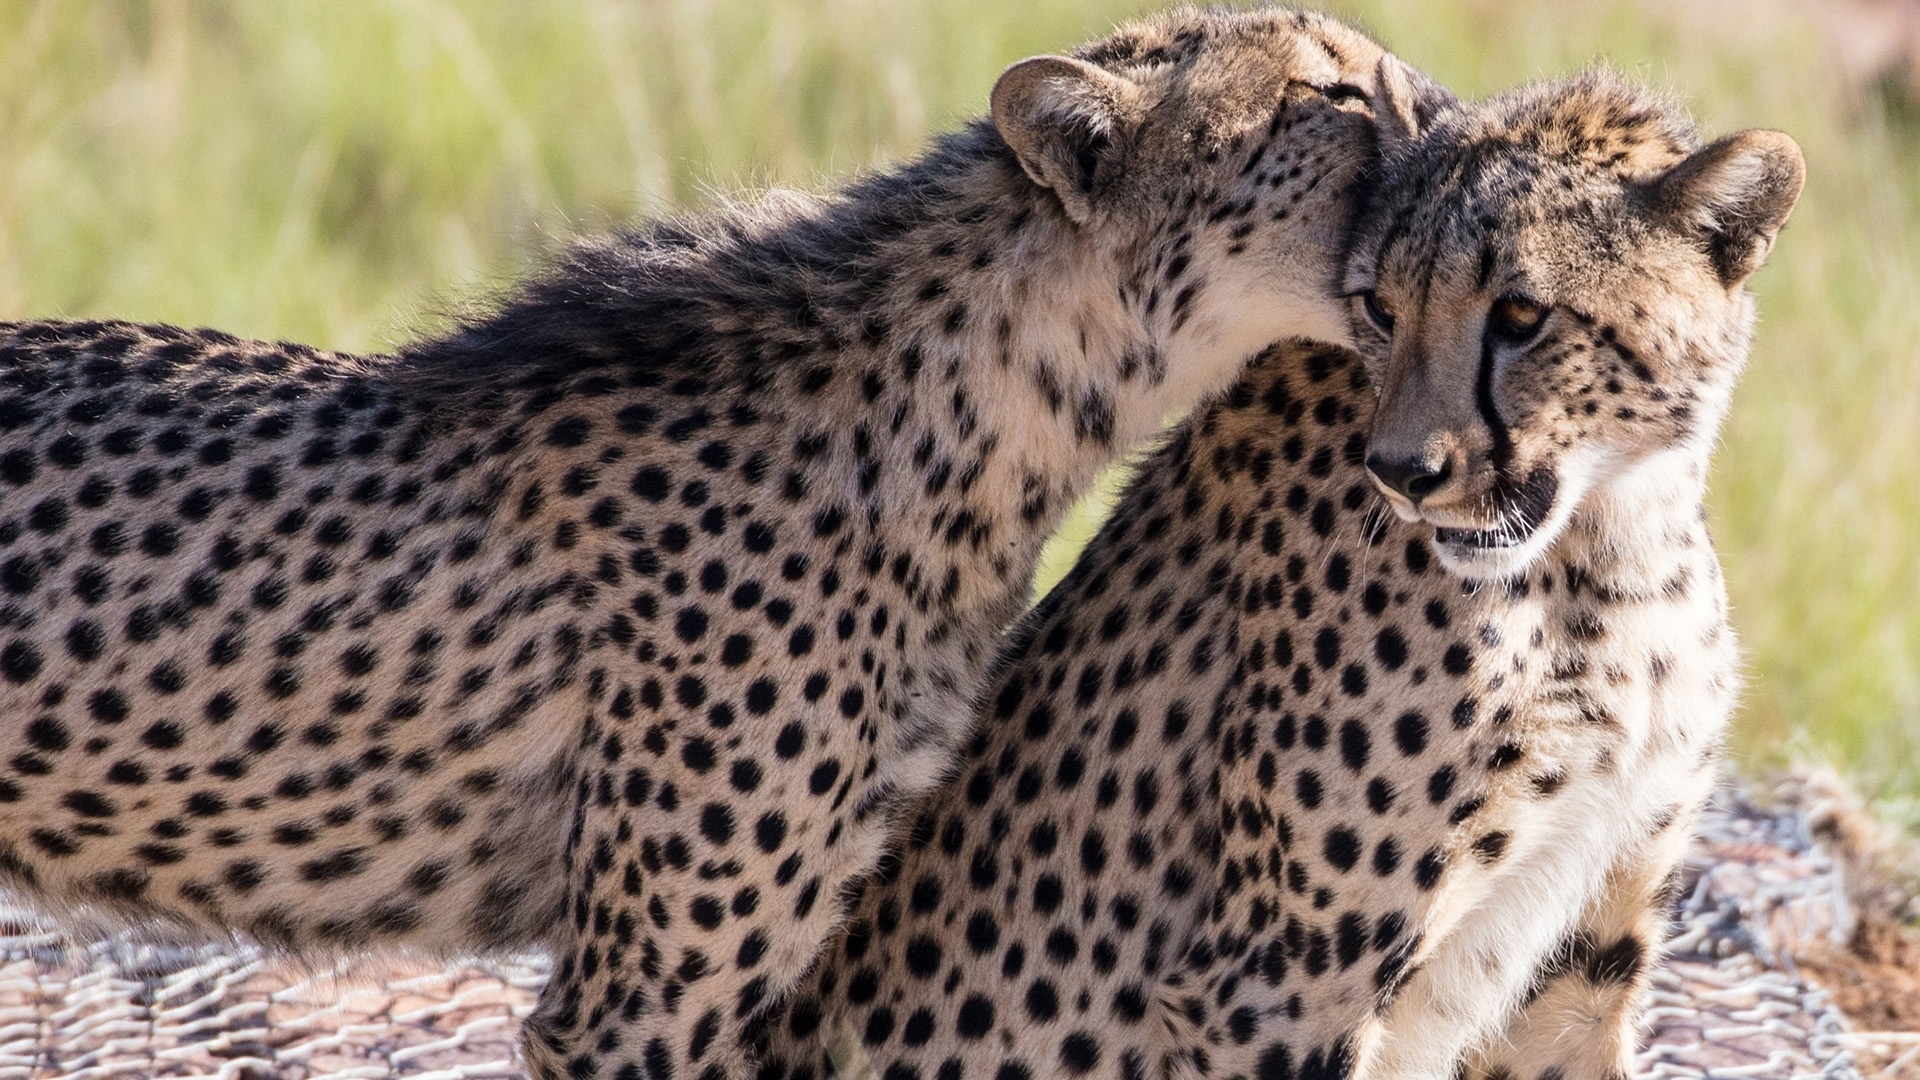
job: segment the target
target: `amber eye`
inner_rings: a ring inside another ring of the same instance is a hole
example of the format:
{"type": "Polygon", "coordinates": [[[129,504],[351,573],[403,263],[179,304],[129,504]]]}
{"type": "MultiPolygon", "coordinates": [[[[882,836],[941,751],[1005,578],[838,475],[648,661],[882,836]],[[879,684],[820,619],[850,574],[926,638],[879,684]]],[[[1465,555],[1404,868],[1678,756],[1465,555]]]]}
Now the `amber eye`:
{"type": "Polygon", "coordinates": [[[1394,317],[1390,310],[1382,303],[1376,293],[1370,289],[1354,294],[1367,318],[1383,333],[1391,334],[1394,327],[1394,317]]]}
{"type": "Polygon", "coordinates": [[[1511,343],[1525,342],[1538,332],[1545,320],[1549,310],[1545,304],[1523,296],[1508,294],[1495,301],[1488,315],[1487,331],[1496,338],[1511,343]]]}

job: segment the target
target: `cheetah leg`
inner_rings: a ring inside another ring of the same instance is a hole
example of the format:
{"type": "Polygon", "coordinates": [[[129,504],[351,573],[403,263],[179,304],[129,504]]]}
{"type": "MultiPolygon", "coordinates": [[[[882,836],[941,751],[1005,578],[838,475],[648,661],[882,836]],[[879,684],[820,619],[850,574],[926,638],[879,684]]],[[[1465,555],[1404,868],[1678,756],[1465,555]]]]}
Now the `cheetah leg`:
{"type": "Polygon", "coordinates": [[[1537,969],[1529,996],[1507,1022],[1504,1031],[1469,1057],[1469,1076],[1481,1080],[1509,1077],[1518,1080],[1622,1080],[1634,1074],[1634,1060],[1650,976],[1666,931],[1666,915],[1676,874],[1691,835],[1692,814],[1687,814],[1613,867],[1602,890],[1595,896],[1562,944],[1537,969]]]}
{"type": "Polygon", "coordinates": [[[585,769],[574,794],[564,865],[568,881],[563,923],[553,934],[555,971],[523,1033],[523,1050],[536,1080],[628,1080],[667,1076],[685,1080],[743,1080],[757,1072],[747,1041],[753,1022],[797,985],[839,920],[849,885],[879,860],[893,825],[885,808],[862,815],[846,795],[852,781],[818,795],[819,811],[790,817],[776,808],[791,804],[785,779],[761,786],[762,800],[707,801],[698,795],[713,788],[696,769],[677,767],[676,755],[644,757],[631,753],[585,769]]]}
{"type": "MultiPolygon", "coordinates": [[[[1417,921],[1424,931],[1422,950],[1411,960],[1416,971],[1382,1017],[1381,1035],[1355,1069],[1356,1077],[1443,1080],[1474,1053],[1497,1046],[1512,1017],[1531,1003],[1545,1017],[1563,990],[1546,1003],[1533,999],[1539,974],[1580,925],[1599,930],[1602,953],[1633,929],[1637,942],[1655,941],[1650,922],[1659,906],[1652,901],[1685,848],[1693,808],[1703,802],[1712,777],[1708,769],[1694,777],[1695,791],[1655,834],[1622,844],[1618,816],[1563,806],[1558,817],[1510,817],[1511,837],[1499,859],[1481,859],[1482,840],[1447,869],[1454,886],[1417,921]]],[[[1598,1043],[1606,1048],[1608,1070],[1630,1059],[1631,1033],[1652,950],[1644,948],[1629,978],[1611,978],[1609,1027],[1598,1043]]],[[[1528,1036],[1527,1047],[1573,1048],[1557,1042],[1569,1028],[1565,1023],[1528,1036]]],[[[1588,1058],[1563,1055],[1546,1059],[1575,1067],[1588,1058]]],[[[1581,1072],[1564,1077],[1612,1077],[1611,1071],[1581,1072]]],[[[1538,1054],[1532,1049],[1510,1060],[1531,1062],[1538,1054]]]]}
{"type": "MultiPolygon", "coordinates": [[[[1246,919],[1264,926],[1252,943],[1216,932],[1234,924],[1222,919],[1199,953],[1208,958],[1199,994],[1172,1003],[1163,1045],[1149,1049],[1149,1059],[1163,1063],[1161,1075],[1185,1078],[1216,1074],[1207,1064],[1226,1046],[1247,1047],[1233,1056],[1249,1055],[1255,1076],[1343,1077],[1352,1080],[1453,1080],[1456,1061],[1477,1036],[1496,1022],[1501,1012],[1485,1007],[1500,979],[1483,964],[1458,962],[1458,938],[1477,933],[1474,916],[1492,906],[1502,881],[1478,866],[1448,868],[1438,845],[1416,861],[1381,858],[1374,865],[1397,869],[1398,876],[1373,873],[1361,879],[1349,903],[1314,908],[1300,902],[1282,851],[1258,852],[1246,841],[1244,828],[1227,842],[1220,864],[1242,866],[1246,919]],[[1202,1031],[1182,1019],[1189,1015],[1214,1018],[1202,1031]]],[[[1552,947],[1555,934],[1542,934],[1536,954],[1552,947]]]]}

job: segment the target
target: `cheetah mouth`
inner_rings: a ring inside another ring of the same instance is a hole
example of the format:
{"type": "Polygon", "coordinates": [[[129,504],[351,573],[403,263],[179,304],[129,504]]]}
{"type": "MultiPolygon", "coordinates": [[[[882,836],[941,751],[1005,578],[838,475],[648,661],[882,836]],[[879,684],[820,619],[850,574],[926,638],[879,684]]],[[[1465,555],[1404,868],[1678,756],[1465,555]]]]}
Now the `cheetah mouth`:
{"type": "Polygon", "coordinates": [[[1503,477],[1496,485],[1489,501],[1499,510],[1498,524],[1490,528],[1436,527],[1434,537],[1437,544],[1463,551],[1486,551],[1519,548],[1531,540],[1552,512],[1560,485],[1553,469],[1542,466],[1534,469],[1520,483],[1512,483],[1503,477]]]}
{"type": "Polygon", "coordinates": [[[1448,528],[1442,527],[1435,530],[1435,539],[1438,543],[1452,547],[1478,549],[1501,549],[1521,546],[1531,535],[1531,530],[1522,535],[1511,529],[1495,530],[1448,528]]]}

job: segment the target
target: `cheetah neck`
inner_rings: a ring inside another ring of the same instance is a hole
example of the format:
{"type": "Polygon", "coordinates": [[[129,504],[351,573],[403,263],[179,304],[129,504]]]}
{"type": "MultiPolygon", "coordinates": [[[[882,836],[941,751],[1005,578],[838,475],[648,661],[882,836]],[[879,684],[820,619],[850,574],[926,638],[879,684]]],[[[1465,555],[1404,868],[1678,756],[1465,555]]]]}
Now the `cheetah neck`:
{"type": "Polygon", "coordinates": [[[1563,570],[1568,569],[1625,595],[1651,595],[1678,574],[1715,559],[1704,521],[1705,454],[1688,447],[1657,454],[1591,490],[1570,522],[1566,536],[1556,545],[1551,555],[1563,570]]]}
{"type": "Polygon", "coordinates": [[[1540,627],[1550,662],[1534,670],[1542,702],[1576,702],[1583,721],[1600,720],[1623,737],[1614,750],[1623,765],[1636,762],[1646,769],[1679,756],[1688,760],[1717,746],[1738,687],[1738,661],[1720,568],[1706,528],[1703,503],[1706,455],[1676,449],[1654,456],[1590,492],[1543,567],[1529,578],[1531,599],[1513,607],[1522,616],[1510,629],[1520,631],[1522,624],[1540,627]]]}
{"type": "Polygon", "coordinates": [[[1075,227],[1047,191],[1032,184],[992,128],[979,122],[899,171],[864,180],[829,200],[789,194],[659,225],[610,245],[583,247],[489,318],[401,356],[457,413],[481,388],[538,394],[559,381],[612,377],[642,409],[664,397],[723,399],[730,414],[755,418],[754,450],[789,458],[809,497],[826,500],[890,554],[923,549],[921,589],[945,612],[1000,624],[1016,612],[1041,546],[1077,495],[1123,450],[1234,377],[1245,359],[1225,344],[1170,362],[1163,341],[1179,324],[1142,314],[1147,259],[1137,228],[1075,227]]]}

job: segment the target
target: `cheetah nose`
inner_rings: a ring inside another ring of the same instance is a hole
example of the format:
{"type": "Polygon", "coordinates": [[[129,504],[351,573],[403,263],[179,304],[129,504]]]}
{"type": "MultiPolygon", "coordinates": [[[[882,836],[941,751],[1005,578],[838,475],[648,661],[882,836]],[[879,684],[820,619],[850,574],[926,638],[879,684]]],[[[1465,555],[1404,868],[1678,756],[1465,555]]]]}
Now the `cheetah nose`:
{"type": "Polygon", "coordinates": [[[1451,476],[1452,468],[1450,459],[1435,463],[1425,455],[1395,458],[1378,453],[1370,453],[1364,463],[1374,478],[1386,488],[1403,496],[1411,502],[1416,503],[1442,486],[1451,476]]]}

